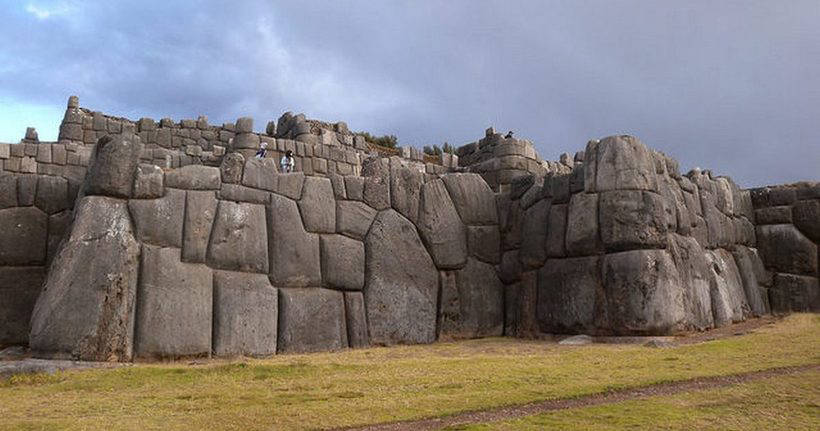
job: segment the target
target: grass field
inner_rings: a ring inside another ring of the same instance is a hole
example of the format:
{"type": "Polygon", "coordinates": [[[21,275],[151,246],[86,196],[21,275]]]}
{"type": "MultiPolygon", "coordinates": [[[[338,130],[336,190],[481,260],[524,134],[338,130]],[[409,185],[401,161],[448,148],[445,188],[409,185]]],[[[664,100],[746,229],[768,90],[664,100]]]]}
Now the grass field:
{"type": "MultiPolygon", "coordinates": [[[[130,367],[14,377],[0,383],[0,429],[155,429],[172,430],[205,429],[314,429],[423,418],[555,398],[577,397],[615,389],[708,376],[715,376],[780,367],[820,363],[820,315],[794,315],[749,334],[702,343],[662,349],[631,345],[560,346],[554,343],[499,338],[419,346],[403,346],[307,355],[285,355],[262,360],[209,361],[205,365],[169,364],[140,364],[130,367]]],[[[688,400],[675,398],[630,402],[584,409],[591,421],[604,415],[624,415],[678,418],[688,402],[698,402],[697,396],[688,400]]],[[[802,399],[808,390],[814,398],[805,404],[784,404],[783,408],[806,411],[817,424],[817,388],[775,383],[758,382],[726,389],[741,391],[749,396],[736,396],[743,403],[769,403],[765,390],[802,399]]],[[[531,417],[507,427],[543,427],[538,421],[554,421],[588,429],[584,422],[570,423],[573,413],[561,413],[531,417]]],[[[726,406],[725,413],[744,412],[745,407],[726,406]]],[[[702,409],[705,422],[712,410],[702,409]]],[[[804,380],[818,382],[815,373],[804,380]]]]}
{"type": "Polygon", "coordinates": [[[725,388],[690,392],[669,396],[662,396],[598,406],[564,410],[496,423],[446,428],[450,430],[541,430],[545,429],[568,430],[613,430],[636,429],[669,430],[803,430],[810,431],[820,429],[820,373],[812,371],[794,375],[771,378],[755,382],[744,383],[725,388]]]}

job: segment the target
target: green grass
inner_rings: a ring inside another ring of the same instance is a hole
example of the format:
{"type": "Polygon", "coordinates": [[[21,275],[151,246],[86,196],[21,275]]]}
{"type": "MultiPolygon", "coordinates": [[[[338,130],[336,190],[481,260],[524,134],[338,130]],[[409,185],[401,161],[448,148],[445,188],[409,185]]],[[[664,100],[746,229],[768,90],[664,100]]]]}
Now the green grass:
{"type": "Polygon", "coordinates": [[[820,430],[820,372],[810,371],[794,375],[777,377],[710,390],[689,392],[667,396],[661,396],[597,406],[563,410],[497,423],[448,428],[454,430],[538,430],[549,429],[572,430],[602,430],[606,431],[639,429],[672,430],[820,430]]]}
{"type": "Polygon", "coordinates": [[[199,367],[180,364],[143,364],[113,369],[66,372],[53,375],[18,376],[0,383],[0,429],[245,429],[313,429],[429,417],[555,398],[571,397],[660,382],[761,370],[776,367],[820,363],[820,315],[795,315],[746,335],[668,349],[626,345],[559,346],[553,343],[499,338],[419,346],[376,348],[323,354],[279,356],[262,360],[213,361],[199,367]]]}

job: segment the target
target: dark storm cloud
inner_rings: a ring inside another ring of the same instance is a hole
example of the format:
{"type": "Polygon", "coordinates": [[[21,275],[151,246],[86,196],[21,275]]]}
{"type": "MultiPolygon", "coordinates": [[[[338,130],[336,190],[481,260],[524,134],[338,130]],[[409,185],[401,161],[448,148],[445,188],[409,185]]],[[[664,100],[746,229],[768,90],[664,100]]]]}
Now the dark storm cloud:
{"type": "Polygon", "coordinates": [[[818,178],[820,89],[820,1],[719,1],[404,2],[396,1],[275,2],[253,1],[175,2],[31,1],[2,9],[0,36],[13,43],[0,47],[0,97],[42,104],[62,103],[69,94],[80,94],[82,105],[134,118],[142,116],[185,118],[206,113],[214,124],[245,115],[255,116],[257,130],[286,110],[302,111],[315,118],[347,121],[351,128],[398,135],[401,143],[422,145],[446,141],[460,145],[480,137],[489,124],[532,139],[545,159],[582,149],[588,139],[619,133],[637,134],[645,143],[678,158],[686,169],[697,165],[730,176],[745,186],[818,178]]]}

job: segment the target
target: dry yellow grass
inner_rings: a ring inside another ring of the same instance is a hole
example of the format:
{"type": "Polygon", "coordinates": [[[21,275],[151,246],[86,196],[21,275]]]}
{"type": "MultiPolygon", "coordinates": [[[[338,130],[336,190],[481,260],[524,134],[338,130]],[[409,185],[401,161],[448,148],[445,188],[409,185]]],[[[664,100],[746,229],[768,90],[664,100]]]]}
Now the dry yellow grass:
{"type": "Polygon", "coordinates": [[[820,315],[794,315],[747,335],[667,349],[625,345],[559,346],[553,343],[498,338],[419,346],[376,348],[325,354],[279,356],[262,360],[213,361],[199,367],[181,364],[142,364],[118,369],[65,372],[54,375],[19,376],[0,384],[0,429],[245,429],[315,429],[437,416],[546,399],[578,396],[619,388],[705,376],[723,375],[778,367],[820,363],[820,315]]]}

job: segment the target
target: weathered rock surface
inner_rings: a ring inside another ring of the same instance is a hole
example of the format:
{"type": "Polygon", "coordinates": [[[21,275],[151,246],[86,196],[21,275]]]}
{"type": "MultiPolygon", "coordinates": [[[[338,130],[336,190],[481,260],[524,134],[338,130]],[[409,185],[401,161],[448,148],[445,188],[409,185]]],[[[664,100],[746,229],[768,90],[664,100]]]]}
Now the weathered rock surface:
{"type": "Polygon", "coordinates": [[[461,173],[457,174],[446,174],[441,177],[463,222],[468,225],[479,225],[498,224],[495,196],[490,188],[481,176],[477,174],[471,174],[461,173]]]}
{"type": "Polygon", "coordinates": [[[774,275],[773,286],[770,293],[772,311],[780,313],[794,311],[798,312],[805,311],[811,311],[816,312],[820,311],[820,285],[817,278],[790,274],[778,273],[774,275]]]}
{"type": "Polygon", "coordinates": [[[816,245],[792,225],[786,224],[770,225],[757,226],[756,233],[760,253],[766,266],[779,272],[803,275],[817,276],[818,255],[816,245]]]}
{"type": "Polygon", "coordinates": [[[164,197],[157,199],[131,199],[127,204],[135,225],[137,239],[145,243],[162,246],[175,247],[182,247],[183,228],[186,194],[183,190],[168,189],[164,197]]]}
{"type": "Polygon", "coordinates": [[[139,288],[137,296],[135,335],[135,356],[142,358],[167,358],[185,356],[210,356],[212,348],[213,292],[212,271],[203,264],[181,263],[179,249],[143,245],[141,258],[139,288]]]}
{"type": "Polygon", "coordinates": [[[134,236],[127,207],[124,201],[103,197],[90,196],[82,199],[77,206],[77,214],[69,237],[52,263],[45,285],[32,313],[30,343],[32,349],[43,352],[65,352],[78,359],[102,361],[131,360],[133,352],[134,308],[137,285],[138,260],[140,247],[134,236]]]}
{"type": "Polygon", "coordinates": [[[336,231],[341,234],[345,235],[358,240],[363,240],[378,212],[362,202],[352,201],[336,201],[336,231]]]}
{"type": "Polygon", "coordinates": [[[737,266],[748,305],[752,314],[756,316],[761,316],[770,312],[770,310],[767,286],[771,284],[770,276],[767,273],[756,249],[742,246],[737,246],[731,252],[737,266]]]}
{"type": "Polygon", "coordinates": [[[636,138],[631,136],[610,136],[599,141],[591,141],[587,146],[585,152],[585,191],[589,193],[613,190],[638,190],[657,191],[657,180],[654,161],[650,150],[636,138]]]}
{"type": "Polygon", "coordinates": [[[607,251],[619,251],[636,249],[659,248],[666,248],[667,230],[664,214],[664,204],[661,196],[655,193],[635,190],[617,190],[600,193],[599,210],[600,233],[603,244],[607,251]]]}
{"type": "Polygon", "coordinates": [[[378,214],[366,238],[366,277],[364,293],[371,342],[377,344],[416,343],[429,343],[435,340],[438,288],[438,274],[412,223],[393,210],[386,210],[378,214]]]}
{"type": "Polygon", "coordinates": [[[567,218],[567,204],[560,204],[558,205],[553,205],[549,208],[549,212],[547,232],[546,249],[547,257],[553,258],[566,256],[565,247],[565,237],[567,218]]]}
{"type": "Polygon", "coordinates": [[[424,180],[424,174],[421,172],[412,168],[402,167],[399,159],[395,157],[390,160],[390,195],[393,208],[405,217],[416,224],[418,220],[420,194],[424,180]]]}
{"type": "Polygon", "coordinates": [[[46,257],[47,225],[48,216],[36,207],[18,207],[0,210],[0,265],[16,266],[33,265],[42,265],[46,257]]]}
{"type": "Polygon", "coordinates": [[[474,259],[469,259],[467,265],[462,269],[449,274],[442,271],[440,320],[440,336],[447,338],[471,338],[489,336],[499,336],[503,333],[504,323],[504,289],[492,266],[474,259]]]}
{"type": "Polygon", "coordinates": [[[191,190],[219,190],[221,185],[220,181],[221,175],[219,168],[200,165],[188,165],[181,168],[170,171],[165,174],[165,186],[175,188],[191,190]]]}
{"type": "Polygon", "coordinates": [[[677,235],[672,235],[669,244],[669,251],[677,268],[681,283],[686,325],[694,330],[704,330],[714,326],[710,289],[712,278],[705,252],[694,238],[677,235]]]}
{"type": "Polygon", "coordinates": [[[579,256],[592,255],[600,252],[602,248],[600,242],[598,224],[598,194],[576,193],[571,198],[568,209],[566,232],[566,251],[569,256],[579,256]]]}
{"type": "Polygon", "coordinates": [[[323,233],[334,233],[336,221],[336,208],[334,194],[331,182],[328,178],[316,177],[311,176],[305,179],[304,191],[298,204],[305,229],[310,232],[323,233]]]}
{"type": "Polygon", "coordinates": [[[538,285],[538,271],[529,271],[522,274],[519,282],[504,287],[505,300],[505,325],[504,332],[505,336],[519,336],[526,337],[535,335],[538,331],[537,307],[538,285]]]}
{"type": "Polygon", "coordinates": [[[217,207],[217,201],[212,191],[192,191],[186,192],[186,198],[183,237],[182,256],[182,260],[186,262],[199,263],[205,263],[207,251],[217,207]]]}
{"type": "Polygon", "coordinates": [[[813,200],[806,200],[796,202],[793,208],[793,212],[794,224],[799,230],[816,243],[820,243],[820,200],[817,199],[813,200]]]}
{"type": "Polygon", "coordinates": [[[422,188],[419,216],[418,229],[438,268],[445,269],[453,269],[462,267],[466,263],[467,253],[467,235],[466,228],[459,217],[457,211],[448,194],[443,181],[438,179],[427,183],[422,188]]]}
{"type": "Polygon", "coordinates": [[[280,292],[279,305],[279,339],[277,349],[279,353],[295,353],[336,350],[348,347],[344,297],[342,292],[318,288],[301,289],[281,288],[280,292]]]}
{"type": "Polygon", "coordinates": [[[609,254],[603,258],[602,269],[602,277],[608,305],[607,313],[612,332],[619,334],[641,334],[645,335],[666,334],[682,329],[684,316],[683,298],[678,273],[670,256],[665,250],[635,250],[609,254]]]}
{"type": "Polygon", "coordinates": [[[224,271],[215,271],[213,276],[214,288],[213,350],[215,355],[220,356],[244,355],[251,356],[263,356],[275,354],[277,350],[278,291],[270,285],[267,277],[263,275],[224,271]]]}
{"type": "Polygon", "coordinates": [[[304,230],[296,202],[285,197],[273,194],[271,198],[271,203],[267,218],[269,231],[271,236],[269,241],[270,277],[272,284],[277,287],[316,287],[321,285],[319,234],[309,233],[304,230]]]}
{"type": "Polygon", "coordinates": [[[361,290],[364,286],[365,252],[363,242],[340,235],[322,235],[320,239],[321,253],[321,266],[324,286],[345,290],[361,290]]]}
{"type": "Polygon", "coordinates": [[[499,227],[490,225],[492,226],[467,226],[467,236],[468,250],[470,255],[483,262],[493,264],[498,264],[501,260],[501,244],[499,227]]]}
{"type": "Polygon", "coordinates": [[[68,198],[68,181],[61,177],[49,176],[39,176],[37,180],[37,191],[35,201],[35,205],[47,214],[53,214],[62,211],[71,207],[73,203],[68,198]]]}
{"type": "Polygon", "coordinates": [[[369,347],[369,340],[363,292],[344,292],[345,312],[347,323],[347,330],[349,346],[353,348],[369,347]]]}
{"type": "Polygon", "coordinates": [[[17,344],[28,344],[29,338],[31,314],[44,282],[47,268],[41,267],[0,267],[0,322],[4,322],[0,327],[0,345],[17,344]]]}
{"type": "Polygon", "coordinates": [[[728,251],[720,249],[706,251],[706,255],[712,275],[710,282],[710,290],[711,302],[715,326],[721,326],[742,321],[749,314],[749,308],[739,272],[732,256],[728,251]]]}
{"type": "Polygon", "coordinates": [[[538,273],[538,297],[537,314],[541,331],[549,333],[569,333],[594,330],[598,325],[603,326],[606,322],[606,301],[598,256],[576,258],[549,259],[538,273]]]}
{"type": "Polygon", "coordinates": [[[261,205],[245,203],[237,203],[223,200],[219,202],[211,234],[207,255],[207,261],[210,267],[248,272],[267,273],[269,268],[266,214],[265,208],[261,205]]]}
{"type": "Polygon", "coordinates": [[[138,165],[135,175],[132,192],[132,197],[138,199],[154,199],[162,197],[164,193],[164,174],[161,168],[154,165],[142,163],[138,165]]]}
{"type": "Polygon", "coordinates": [[[87,179],[85,195],[104,195],[116,197],[127,198],[131,196],[133,180],[143,148],[143,144],[138,136],[131,134],[123,134],[119,135],[106,135],[99,139],[93,150],[87,179]]]}
{"type": "MultiPolygon", "coordinates": [[[[551,208],[550,201],[545,198],[526,210],[523,217],[521,249],[520,250],[520,258],[524,267],[531,269],[540,268],[544,263],[547,257],[548,236],[547,238],[549,224],[548,219],[551,208]]],[[[563,243],[563,236],[560,241],[563,243]]],[[[556,238],[549,238],[553,240],[556,238]]]]}

